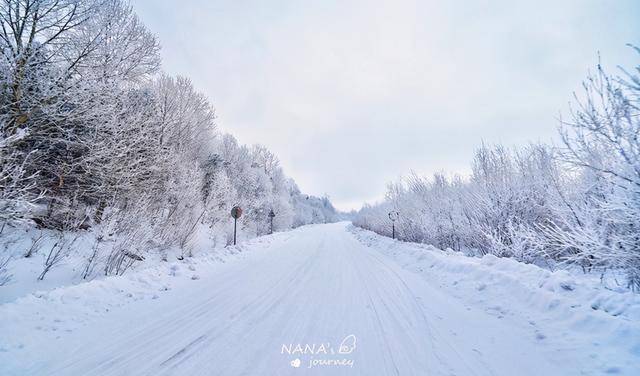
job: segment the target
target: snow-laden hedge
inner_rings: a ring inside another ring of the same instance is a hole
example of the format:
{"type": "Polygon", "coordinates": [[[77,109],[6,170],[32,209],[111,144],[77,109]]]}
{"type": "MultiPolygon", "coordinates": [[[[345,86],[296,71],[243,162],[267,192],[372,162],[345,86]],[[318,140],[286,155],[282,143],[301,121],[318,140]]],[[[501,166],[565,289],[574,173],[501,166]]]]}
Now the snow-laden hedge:
{"type": "Polygon", "coordinates": [[[632,289],[640,291],[640,137],[640,76],[623,72],[621,76],[609,76],[599,65],[596,73],[584,82],[585,94],[578,98],[570,121],[562,122],[561,135],[563,146],[559,148],[538,144],[516,150],[483,145],[476,151],[468,177],[448,176],[444,173],[435,174],[432,179],[414,174],[389,186],[386,201],[375,205],[363,207],[355,217],[354,224],[387,236],[391,235],[391,223],[387,216],[391,209],[400,213],[395,232],[403,240],[432,244],[441,249],[449,248],[479,254],[491,254],[501,257],[513,257],[520,261],[554,265],[558,263],[576,267],[614,279],[632,289]]]}

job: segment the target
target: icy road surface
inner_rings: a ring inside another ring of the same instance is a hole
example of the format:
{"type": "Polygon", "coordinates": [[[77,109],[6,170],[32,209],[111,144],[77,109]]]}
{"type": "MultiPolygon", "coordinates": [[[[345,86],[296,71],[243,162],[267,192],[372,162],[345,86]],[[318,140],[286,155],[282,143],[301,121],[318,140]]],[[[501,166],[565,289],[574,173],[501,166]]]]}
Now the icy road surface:
{"type": "MultiPolygon", "coordinates": [[[[17,324],[19,328],[4,324],[0,329],[11,339],[0,348],[0,374],[9,375],[364,375],[581,375],[581,347],[568,347],[551,351],[540,337],[536,337],[526,322],[521,325],[456,298],[357,239],[345,223],[311,226],[269,237],[267,241],[249,243],[255,250],[244,250],[248,256],[220,266],[209,272],[200,264],[195,278],[186,278],[167,291],[138,299],[95,315],[84,313],[80,307],[66,312],[63,304],[53,312],[39,312],[56,324],[42,324],[35,320],[17,324]]],[[[80,296],[77,301],[61,300],[68,306],[91,304],[93,311],[100,311],[93,298],[80,296]]],[[[11,305],[4,308],[3,319],[10,320],[11,305]]],[[[40,305],[32,303],[30,310],[37,311],[40,305]]],[[[624,371],[615,367],[608,370],[612,373],[624,371]]]]}

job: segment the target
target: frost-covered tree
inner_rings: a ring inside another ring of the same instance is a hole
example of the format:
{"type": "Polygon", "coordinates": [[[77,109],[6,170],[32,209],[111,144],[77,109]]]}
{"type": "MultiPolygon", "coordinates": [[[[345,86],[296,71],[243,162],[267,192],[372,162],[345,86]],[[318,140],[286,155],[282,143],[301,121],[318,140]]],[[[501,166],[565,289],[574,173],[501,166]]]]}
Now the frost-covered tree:
{"type": "MultiPolygon", "coordinates": [[[[76,77],[77,63],[85,58],[95,44],[85,44],[76,38],[76,32],[98,10],[97,3],[85,1],[28,0],[16,1],[5,0],[0,5],[0,94],[0,173],[3,205],[13,218],[24,217],[21,213],[39,203],[42,195],[51,191],[51,178],[40,166],[53,164],[50,155],[57,156],[61,154],[72,155],[81,149],[62,124],[78,122],[73,109],[76,104],[73,96],[68,95],[78,81],[76,77]]],[[[31,210],[27,210],[27,216],[32,215],[31,210]]]]}
{"type": "Polygon", "coordinates": [[[241,146],[232,136],[218,134],[215,124],[215,112],[206,97],[196,90],[188,78],[169,76],[160,72],[159,44],[156,38],[142,23],[126,0],[2,0],[0,6],[0,226],[32,223],[56,235],[55,246],[49,252],[41,278],[65,257],[79,231],[90,231],[96,240],[87,252],[82,277],[89,278],[101,269],[106,274],[121,274],[136,262],[143,260],[146,252],[179,249],[183,257],[191,255],[204,232],[215,245],[227,245],[230,239],[230,208],[240,205],[245,213],[240,221],[241,237],[251,237],[269,232],[269,212],[275,212],[274,229],[283,230],[298,225],[328,221],[335,212],[329,200],[303,196],[285,175],[276,156],[263,146],[241,146]]]}
{"type": "MultiPolygon", "coordinates": [[[[629,286],[640,291],[640,76],[640,65],[635,68],[635,73],[623,72],[622,76],[611,76],[599,64],[596,73],[589,76],[583,85],[584,91],[583,96],[576,96],[577,107],[572,113],[571,121],[564,122],[561,134],[565,146],[564,159],[577,170],[583,190],[572,207],[571,215],[565,215],[545,229],[554,250],[563,254],[568,261],[599,270],[622,270],[626,273],[629,286]]],[[[640,54],[640,49],[633,49],[640,54]]]]}

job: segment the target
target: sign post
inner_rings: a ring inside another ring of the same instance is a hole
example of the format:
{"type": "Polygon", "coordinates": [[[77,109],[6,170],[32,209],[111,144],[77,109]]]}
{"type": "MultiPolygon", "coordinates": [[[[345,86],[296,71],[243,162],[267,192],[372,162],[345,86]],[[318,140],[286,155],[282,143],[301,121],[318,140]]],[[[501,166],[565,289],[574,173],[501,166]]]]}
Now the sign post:
{"type": "Polygon", "coordinates": [[[234,219],[234,223],[233,244],[236,245],[236,240],[237,224],[237,220],[242,214],[242,209],[238,206],[234,206],[231,210],[231,215],[234,219]]]}
{"type": "Polygon", "coordinates": [[[273,220],[276,215],[275,214],[273,210],[274,209],[271,209],[268,215],[270,219],[270,234],[273,234],[273,220]]]}
{"type": "Polygon", "coordinates": [[[396,211],[390,211],[388,214],[389,218],[392,222],[392,238],[395,239],[395,222],[399,217],[399,213],[396,211]]]}

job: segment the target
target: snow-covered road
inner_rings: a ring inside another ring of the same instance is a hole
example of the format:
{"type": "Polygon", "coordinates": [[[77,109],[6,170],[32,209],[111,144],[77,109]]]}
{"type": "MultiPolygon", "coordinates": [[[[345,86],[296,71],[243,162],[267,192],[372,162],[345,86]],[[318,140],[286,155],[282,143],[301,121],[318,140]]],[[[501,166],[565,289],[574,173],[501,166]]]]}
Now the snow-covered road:
{"type": "MultiPolygon", "coordinates": [[[[224,265],[211,272],[198,269],[198,280],[187,280],[158,298],[137,300],[89,319],[84,324],[65,331],[62,323],[56,332],[22,328],[8,335],[30,336],[23,351],[0,347],[0,374],[68,375],[454,375],[578,375],[576,349],[568,348],[562,353],[550,358],[548,348],[525,327],[449,295],[417,274],[403,268],[393,260],[358,240],[345,223],[311,226],[272,236],[247,257],[224,265]]],[[[69,317],[63,312],[56,312],[62,317],[69,317]]]]}

